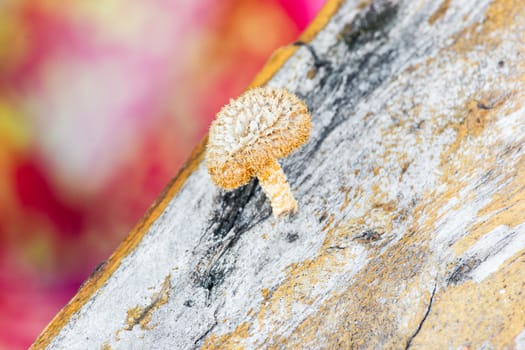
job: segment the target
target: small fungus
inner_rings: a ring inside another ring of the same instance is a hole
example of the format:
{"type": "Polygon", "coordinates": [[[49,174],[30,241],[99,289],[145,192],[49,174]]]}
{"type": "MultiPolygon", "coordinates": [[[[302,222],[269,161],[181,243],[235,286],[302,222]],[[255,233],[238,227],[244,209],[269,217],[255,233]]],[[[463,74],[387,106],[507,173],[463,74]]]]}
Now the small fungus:
{"type": "Polygon", "coordinates": [[[297,212],[297,203],[292,194],[289,185],[277,159],[286,156],[299,147],[308,139],[311,128],[311,120],[305,103],[285,89],[271,88],[254,88],[246,92],[223,107],[210,127],[206,158],[207,167],[213,181],[218,186],[229,191],[249,182],[252,177],[257,177],[263,190],[270,199],[274,216],[278,216],[297,212]]]}

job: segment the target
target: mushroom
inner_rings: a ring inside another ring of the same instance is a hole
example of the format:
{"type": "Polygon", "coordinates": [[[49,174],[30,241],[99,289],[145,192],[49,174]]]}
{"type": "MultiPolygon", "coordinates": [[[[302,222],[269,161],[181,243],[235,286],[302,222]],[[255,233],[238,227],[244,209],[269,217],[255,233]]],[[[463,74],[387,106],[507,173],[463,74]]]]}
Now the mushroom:
{"type": "Polygon", "coordinates": [[[229,191],[249,182],[252,177],[257,177],[263,190],[270,200],[274,216],[280,216],[297,211],[297,203],[291,192],[289,185],[277,159],[288,155],[300,146],[308,139],[311,128],[310,115],[304,102],[285,89],[260,87],[249,90],[236,99],[231,99],[229,103],[223,107],[210,127],[206,158],[207,167],[213,181],[218,186],[229,191]]]}

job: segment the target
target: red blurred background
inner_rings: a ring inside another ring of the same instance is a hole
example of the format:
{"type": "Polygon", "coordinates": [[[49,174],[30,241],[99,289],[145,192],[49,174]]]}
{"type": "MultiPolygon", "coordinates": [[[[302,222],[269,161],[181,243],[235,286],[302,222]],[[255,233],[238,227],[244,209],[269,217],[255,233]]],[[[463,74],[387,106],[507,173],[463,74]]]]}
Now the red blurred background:
{"type": "Polygon", "coordinates": [[[325,0],[141,0],[107,0],[102,2],[89,0],[2,0],[0,4],[0,349],[23,349],[28,347],[53,316],[73,295],[81,283],[98,263],[106,259],[142,215],[205,133],[215,113],[223,104],[243,90],[275,49],[294,40],[319,10],[325,0]]]}

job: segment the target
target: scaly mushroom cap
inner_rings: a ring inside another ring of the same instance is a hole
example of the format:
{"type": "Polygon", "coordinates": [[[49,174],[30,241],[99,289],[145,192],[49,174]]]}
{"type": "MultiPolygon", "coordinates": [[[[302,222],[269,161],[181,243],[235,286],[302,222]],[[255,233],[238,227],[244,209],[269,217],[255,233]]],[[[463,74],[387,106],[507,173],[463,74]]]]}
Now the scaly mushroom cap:
{"type": "Polygon", "coordinates": [[[310,116],[306,105],[293,94],[284,89],[272,88],[255,88],[249,90],[223,107],[210,127],[206,161],[210,175],[215,184],[226,189],[233,189],[245,184],[259,171],[263,169],[269,160],[284,157],[300,146],[308,139],[311,128],[310,116]]]}

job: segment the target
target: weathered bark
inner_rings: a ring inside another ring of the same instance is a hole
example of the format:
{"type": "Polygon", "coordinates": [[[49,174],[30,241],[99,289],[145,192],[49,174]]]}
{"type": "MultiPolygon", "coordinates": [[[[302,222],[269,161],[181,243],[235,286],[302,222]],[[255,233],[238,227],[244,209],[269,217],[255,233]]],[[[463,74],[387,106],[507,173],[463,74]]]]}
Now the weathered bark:
{"type": "Polygon", "coordinates": [[[273,73],[268,85],[288,88],[306,101],[312,113],[313,128],[310,142],[281,164],[300,206],[297,215],[286,219],[273,219],[268,201],[255,181],[233,192],[224,192],[214,187],[202,162],[203,146],[199,147],[191,161],[130,236],[41,335],[33,348],[67,349],[88,348],[124,349],[255,348],[470,348],[525,348],[525,106],[525,2],[516,0],[376,1],[372,3],[349,0],[341,4],[331,0],[320,19],[301,39],[312,42],[283,50],[257,80],[256,85],[273,73]],[[325,26],[323,19],[331,9],[338,9],[325,26]],[[276,71],[283,57],[290,58],[276,71]]]}

